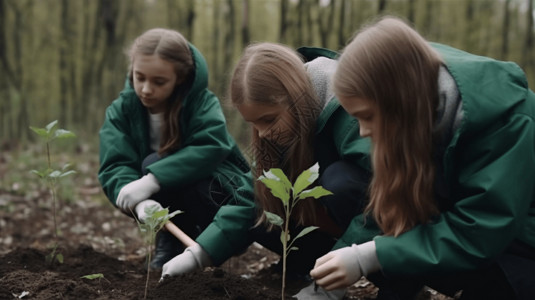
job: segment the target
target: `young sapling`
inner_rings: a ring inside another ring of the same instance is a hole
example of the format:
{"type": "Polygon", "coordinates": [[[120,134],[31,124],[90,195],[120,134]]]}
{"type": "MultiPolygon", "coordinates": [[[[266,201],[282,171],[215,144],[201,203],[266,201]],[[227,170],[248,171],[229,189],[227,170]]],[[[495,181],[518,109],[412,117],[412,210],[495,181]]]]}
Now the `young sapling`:
{"type": "MultiPolygon", "coordinates": [[[[147,262],[151,262],[151,253],[155,243],[156,234],[164,227],[167,222],[176,215],[183,212],[179,210],[169,213],[169,208],[160,209],[156,206],[146,206],[145,211],[146,216],[143,223],[136,218],[137,223],[141,233],[144,238],[145,243],[147,247],[147,262]]],[[[145,300],[147,297],[148,287],[150,272],[150,265],[151,264],[147,263],[147,272],[144,296],[145,300]]],[[[134,216],[136,215],[132,213],[134,216]]]]}
{"type": "Polygon", "coordinates": [[[50,254],[46,256],[47,263],[52,264],[56,259],[59,263],[63,263],[63,255],[57,251],[59,246],[58,237],[59,231],[58,227],[56,207],[57,205],[57,187],[61,178],[76,173],[72,170],[69,170],[71,164],[66,164],[59,170],[52,169],[50,149],[50,144],[54,141],[60,139],[73,138],[77,136],[73,132],[63,129],[58,129],[57,126],[58,121],[56,120],[41,128],[30,126],[30,129],[40,136],[45,141],[47,162],[47,168],[42,171],[34,170],[30,171],[46,181],[52,196],[53,217],[54,223],[54,234],[55,242],[52,250],[50,254]]]}
{"type": "Polygon", "coordinates": [[[282,299],[285,300],[286,264],[286,259],[289,252],[294,250],[298,250],[298,247],[293,246],[294,242],[301,237],[319,228],[315,226],[310,226],[305,228],[296,235],[295,238],[291,239],[289,229],[289,222],[292,211],[298,202],[311,197],[317,199],[324,196],[333,194],[321,186],[316,186],[310,189],[305,190],[319,177],[319,164],[317,163],[300,174],[293,185],[281,169],[277,168],[273,168],[263,173],[258,179],[269,188],[272,194],[282,202],[284,209],[284,217],[270,212],[264,211],[267,220],[272,224],[281,228],[282,258],[283,263],[282,282],[282,299]]]}

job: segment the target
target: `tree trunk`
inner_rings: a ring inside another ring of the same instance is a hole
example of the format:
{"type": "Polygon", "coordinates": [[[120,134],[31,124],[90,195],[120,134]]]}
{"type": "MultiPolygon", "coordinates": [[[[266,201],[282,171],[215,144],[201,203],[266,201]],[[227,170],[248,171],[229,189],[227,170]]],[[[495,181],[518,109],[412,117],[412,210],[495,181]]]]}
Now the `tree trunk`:
{"type": "Polygon", "coordinates": [[[326,48],[330,47],[329,46],[328,40],[333,31],[334,20],[335,4],[332,0],[327,7],[319,7],[319,18],[318,22],[320,34],[321,46],[326,48]]]}
{"type": "Polygon", "coordinates": [[[534,33],[533,26],[534,28],[533,8],[534,10],[533,4],[533,0],[527,0],[528,8],[526,15],[527,17],[527,22],[525,45],[523,48],[522,52],[521,67],[526,71],[533,66],[533,37],[534,33]]]}
{"type": "Polygon", "coordinates": [[[501,60],[506,60],[508,55],[509,45],[509,39],[508,39],[510,24],[510,17],[509,6],[510,0],[505,0],[503,14],[504,12],[503,19],[502,38],[502,42],[500,56],[501,60]]]}
{"type": "Polygon", "coordinates": [[[378,13],[379,15],[383,13],[384,13],[385,10],[387,5],[387,0],[379,0],[378,9],[378,13]]]}
{"type": "Polygon", "coordinates": [[[249,18],[249,13],[250,1],[248,0],[243,0],[242,5],[242,12],[243,10],[242,19],[241,31],[242,37],[242,47],[246,47],[250,42],[249,18]]]}
{"type": "Polygon", "coordinates": [[[282,43],[286,43],[287,25],[288,27],[287,18],[289,4],[288,0],[281,0],[280,3],[280,22],[279,41],[282,43]]]}

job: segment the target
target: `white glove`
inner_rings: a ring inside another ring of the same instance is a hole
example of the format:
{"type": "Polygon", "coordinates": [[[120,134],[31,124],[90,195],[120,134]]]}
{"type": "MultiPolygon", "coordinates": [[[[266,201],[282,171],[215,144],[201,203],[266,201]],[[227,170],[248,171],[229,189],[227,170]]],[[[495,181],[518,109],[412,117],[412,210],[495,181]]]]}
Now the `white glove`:
{"type": "Polygon", "coordinates": [[[174,276],[187,273],[192,272],[196,270],[203,269],[212,265],[211,260],[208,254],[202,248],[198,243],[194,245],[186,248],[183,253],[178,255],[163,265],[162,270],[162,275],[160,281],[163,281],[165,277],[170,276],[174,276]]]}
{"type": "Polygon", "coordinates": [[[152,195],[160,190],[160,186],[155,176],[150,173],[137,180],[131,182],[124,186],[120,191],[116,201],[116,205],[124,212],[127,214],[131,214],[134,210],[135,206],[140,202],[148,199],[152,195]]]}
{"type": "Polygon", "coordinates": [[[347,289],[338,289],[330,291],[327,291],[321,287],[317,286],[314,282],[308,286],[302,289],[295,295],[293,297],[299,300],[322,300],[326,299],[331,300],[338,300],[343,299],[347,289]]]}
{"type": "Polygon", "coordinates": [[[375,242],[371,241],[358,245],[354,244],[351,246],[338,249],[330,252],[316,260],[315,268],[309,273],[315,280],[317,284],[328,290],[330,290],[347,287],[359,280],[362,276],[366,276],[381,269],[376,253],[375,242]]]}
{"type": "Polygon", "coordinates": [[[135,207],[135,212],[139,221],[142,223],[145,223],[145,221],[148,215],[145,211],[146,209],[152,206],[156,206],[158,211],[163,209],[163,208],[160,203],[154,200],[150,199],[146,200],[144,200],[138,203],[135,207]]]}

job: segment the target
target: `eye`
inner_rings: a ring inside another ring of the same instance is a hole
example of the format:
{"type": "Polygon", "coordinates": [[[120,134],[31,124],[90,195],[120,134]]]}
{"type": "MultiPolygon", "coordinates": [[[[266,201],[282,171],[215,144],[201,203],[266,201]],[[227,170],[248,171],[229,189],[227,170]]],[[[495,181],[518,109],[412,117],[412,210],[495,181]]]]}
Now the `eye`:
{"type": "Polygon", "coordinates": [[[143,82],[145,79],[143,76],[137,75],[135,76],[135,80],[139,82],[143,82]]]}

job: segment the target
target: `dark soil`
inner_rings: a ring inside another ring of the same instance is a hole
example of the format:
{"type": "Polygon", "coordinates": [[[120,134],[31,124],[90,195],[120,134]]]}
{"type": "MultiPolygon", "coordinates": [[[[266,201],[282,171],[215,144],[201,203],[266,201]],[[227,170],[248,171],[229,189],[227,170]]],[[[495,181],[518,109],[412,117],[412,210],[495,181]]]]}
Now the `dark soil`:
{"type": "MultiPolygon", "coordinates": [[[[78,200],[70,203],[59,203],[57,219],[60,230],[58,252],[63,255],[63,263],[48,264],[45,257],[50,253],[54,242],[54,226],[52,206],[47,191],[21,196],[0,190],[0,299],[144,299],[146,277],[145,258],[146,251],[137,227],[132,219],[122,214],[103,199],[99,186],[89,181],[89,185],[76,190],[78,200]],[[81,277],[100,273],[104,277],[91,280],[81,277]]],[[[236,299],[281,299],[281,275],[275,266],[280,257],[256,244],[252,244],[246,252],[229,260],[223,266],[172,278],[162,283],[158,283],[161,273],[151,272],[149,278],[147,299],[236,299]]],[[[364,279],[351,287],[346,299],[375,299],[377,288],[364,279]]],[[[309,283],[295,280],[287,280],[286,295],[287,300],[309,283]]],[[[437,300],[447,298],[427,290],[423,298],[437,300]]]]}

